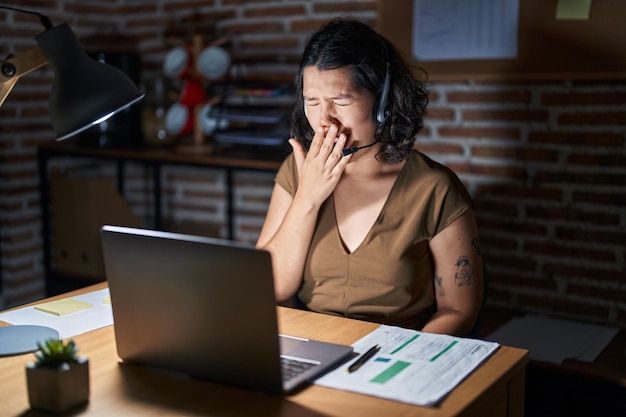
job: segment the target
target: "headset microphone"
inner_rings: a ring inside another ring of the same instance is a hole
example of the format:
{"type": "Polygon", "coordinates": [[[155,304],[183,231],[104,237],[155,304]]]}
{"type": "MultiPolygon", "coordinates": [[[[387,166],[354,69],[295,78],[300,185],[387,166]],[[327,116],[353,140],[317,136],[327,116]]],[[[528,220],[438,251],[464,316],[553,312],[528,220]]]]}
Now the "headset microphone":
{"type": "Polygon", "coordinates": [[[346,148],[342,150],[342,152],[343,156],[347,156],[357,152],[358,151],[362,149],[370,147],[374,145],[380,141],[378,140],[376,140],[376,141],[370,144],[358,147],[346,148]]]}

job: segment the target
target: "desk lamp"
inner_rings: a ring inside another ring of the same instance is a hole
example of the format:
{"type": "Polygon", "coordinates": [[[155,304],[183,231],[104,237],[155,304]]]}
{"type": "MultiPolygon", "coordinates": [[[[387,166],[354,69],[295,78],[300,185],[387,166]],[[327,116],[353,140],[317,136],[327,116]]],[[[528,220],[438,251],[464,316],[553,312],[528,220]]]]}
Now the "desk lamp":
{"type": "MultiPolygon", "coordinates": [[[[27,50],[18,56],[11,56],[0,63],[0,107],[19,78],[49,62],[55,74],[50,97],[49,112],[52,125],[57,135],[57,140],[64,140],[106,120],[113,115],[139,101],[143,96],[129,77],[119,69],[92,59],[82,50],[73,32],[66,23],[54,27],[47,17],[38,13],[1,5],[0,8],[38,16],[46,30],[35,37],[38,45],[27,50]]],[[[37,350],[36,342],[52,337],[59,337],[57,330],[42,326],[16,325],[0,327],[0,356],[23,353],[37,350]]]]}
{"type": "Polygon", "coordinates": [[[28,50],[19,56],[11,57],[0,64],[0,106],[20,77],[49,62],[55,74],[54,80],[50,96],[49,112],[52,125],[57,135],[57,140],[63,140],[83,131],[96,124],[103,122],[116,113],[139,101],[143,96],[129,77],[119,69],[92,59],[80,47],[72,30],[66,23],[54,27],[47,17],[37,13],[1,6],[1,8],[38,15],[46,30],[35,37],[39,45],[28,50]]]}

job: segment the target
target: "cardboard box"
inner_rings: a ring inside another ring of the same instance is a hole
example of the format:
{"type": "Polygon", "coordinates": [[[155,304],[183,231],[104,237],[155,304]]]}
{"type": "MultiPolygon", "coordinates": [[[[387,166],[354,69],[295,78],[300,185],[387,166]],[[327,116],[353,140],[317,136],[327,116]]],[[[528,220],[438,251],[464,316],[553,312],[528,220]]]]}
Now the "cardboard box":
{"type": "Polygon", "coordinates": [[[51,198],[53,222],[52,239],[54,250],[54,259],[57,272],[89,280],[100,281],[105,279],[105,274],[100,237],[100,228],[106,224],[137,227],[141,227],[141,221],[133,212],[114,187],[111,178],[62,174],[55,171],[51,177],[51,198]]]}

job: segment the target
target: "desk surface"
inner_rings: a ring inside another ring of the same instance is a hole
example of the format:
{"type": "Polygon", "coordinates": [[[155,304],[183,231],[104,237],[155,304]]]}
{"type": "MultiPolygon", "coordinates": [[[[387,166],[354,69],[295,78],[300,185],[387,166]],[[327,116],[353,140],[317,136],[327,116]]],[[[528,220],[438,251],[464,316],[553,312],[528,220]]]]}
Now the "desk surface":
{"type": "MultiPolygon", "coordinates": [[[[463,382],[437,407],[420,407],[318,386],[310,386],[292,395],[274,396],[180,376],[156,370],[121,363],[117,355],[113,327],[109,326],[74,337],[81,353],[90,359],[91,401],[77,413],[102,416],[119,415],[148,416],[156,415],[283,416],[414,416],[436,417],[443,416],[523,416],[523,408],[525,367],[528,361],[527,351],[503,346],[463,382]]],[[[278,307],[279,326],[282,333],[336,343],[351,344],[376,328],[377,324],[285,308],[278,307]]],[[[25,377],[25,365],[33,360],[33,353],[0,359],[0,416],[38,416],[36,412],[29,410],[25,377]]],[[[56,299],[83,292],[104,288],[106,284],[102,283],[50,299],[56,299]]]]}

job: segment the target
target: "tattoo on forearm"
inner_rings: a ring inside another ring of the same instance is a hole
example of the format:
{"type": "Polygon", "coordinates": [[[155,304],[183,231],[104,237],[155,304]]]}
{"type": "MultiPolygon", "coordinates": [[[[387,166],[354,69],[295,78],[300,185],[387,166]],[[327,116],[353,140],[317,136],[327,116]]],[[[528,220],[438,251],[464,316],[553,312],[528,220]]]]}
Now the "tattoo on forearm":
{"type": "Polygon", "coordinates": [[[459,287],[472,285],[474,277],[474,272],[470,262],[467,257],[459,257],[455,265],[457,267],[455,275],[455,279],[456,283],[459,287]]]}
{"type": "Polygon", "coordinates": [[[474,248],[479,256],[482,256],[482,250],[480,242],[478,238],[473,238],[475,239],[472,239],[471,243],[474,248]]]}
{"type": "Polygon", "coordinates": [[[443,286],[443,279],[441,276],[435,275],[435,280],[437,287],[439,297],[440,296],[445,296],[445,290],[443,286]]]}

